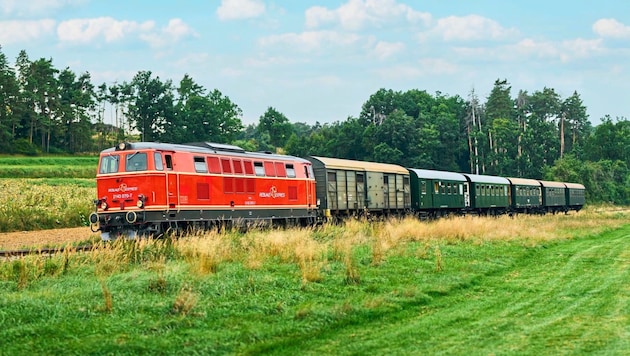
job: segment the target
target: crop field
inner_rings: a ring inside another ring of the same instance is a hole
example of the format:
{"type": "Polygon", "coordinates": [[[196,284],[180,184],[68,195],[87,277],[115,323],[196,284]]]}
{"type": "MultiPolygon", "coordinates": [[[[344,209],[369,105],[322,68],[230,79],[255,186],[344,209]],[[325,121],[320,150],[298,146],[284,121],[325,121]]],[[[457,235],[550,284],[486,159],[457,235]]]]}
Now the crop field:
{"type": "Polygon", "coordinates": [[[0,232],[37,230],[70,227],[86,226],[89,224],[88,217],[93,210],[92,201],[96,195],[95,180],[82,178],[26,178],[14,179],[0,178],[0,232]]]}
{"type": "Polygon", "coordinates": [[[630,211],[620,209],[590,208],[577,214],[488,218],[465,217],[426,222],[409,219],[380,222],[350,221],[343,225],[329,225],[315,229],[232,231],[206,233],[179,239],[124,241],[101,245],[89,253],[68,252],[53,257],[30,256],[0,262],[0,319],[4,354],[138,354],[326,354],[625,354],[630,347],[630,211]]]}

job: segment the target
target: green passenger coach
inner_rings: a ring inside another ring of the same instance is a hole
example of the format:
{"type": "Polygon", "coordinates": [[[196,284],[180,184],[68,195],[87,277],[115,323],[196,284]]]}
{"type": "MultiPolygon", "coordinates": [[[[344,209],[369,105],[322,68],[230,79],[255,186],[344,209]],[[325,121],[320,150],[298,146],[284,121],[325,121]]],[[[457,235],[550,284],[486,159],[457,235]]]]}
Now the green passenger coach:
{"type": "Polygon", "coordinates": [[[510,183],[508,179],[502,177],[483,175],[469,174],[465,173],[464,175],[467,179],[470,186],[471,204],[478,213],[482,214],[489,213],[493,215],[502,214],[509,210],[509,194],[510,183]]]}
{"type": "Polygon", "coordinates": [[[454,213],[461,213],[466,209],[470,207],[470,198],[468,186],[468,182],[465,176],[459,173],[433,170],[417,169],[409,168],[411,183],[411,191],[412,209],[422,215],[427,215],[433,217],[437,217],[454,213]]]}

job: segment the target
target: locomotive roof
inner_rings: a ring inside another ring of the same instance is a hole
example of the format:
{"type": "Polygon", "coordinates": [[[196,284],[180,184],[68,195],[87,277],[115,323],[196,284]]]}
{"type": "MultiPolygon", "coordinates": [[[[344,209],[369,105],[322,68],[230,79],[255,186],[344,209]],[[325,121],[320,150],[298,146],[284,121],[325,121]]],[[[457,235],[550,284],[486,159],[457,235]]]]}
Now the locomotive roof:
{"type": "Polygon", "coordinates": [[[482,175],[471,174],[467,173],[463,173],[463,175],[467,177],[470,181],[470,182],[477,183],[481,183],[502,184],[510,184],[509,180],[506,178],[496,176],[482,175]]]}
{"type": "Polygon", "coordinates": [[[310,158],[320,162],[327,168],[350,170],[362,170],[374,172],[393,173],[403,174],[408,175],[409,173],[407,169],[398,165],[373,162],[368,162],[326,157],[310,156],[310,158]]]}
{"type": "MultiPolygon", "coordinates": [[[[187,152],[205,154],[223,154],[227,155],[261,159],[262,160],[267,159],[288,160],[297,161],[305,163],[309,161],[298,157],[286,155],[275,154],[267,152],[253,152],[247,151],[237,146],[212,143],[208,142],[187,144],[178,144],[151,142],[136,142],[128,144],[131,146],[125,151],[153,149],[155,150],[187,152]]],[[[115,147],[111,147],[102,151],[104,153],[118,152],[115,147]]]]}
{"type": "Polygon", "coordinates": [[[534,186],[540,187],[541,184],[540,181],[533,179],[520,178],[516,178],[508,177],[510,178],[506,178],[514,185],[517,185],[534,186]]]}
{"type": "Polygon", "coordinates": [[[420,169],[408,168],[408,170],[415,173],[419,178],[434,179],[450,180],[455,181],[461,181],[465,182],[467,180],[463,174],[445,171],[432,170],[420,169]]]}
{"type": "Polygon", "coordinates": [[[566,188],[565,183],[560,182],[548,181],[540,181],[543,187],[548,188],[548,187],[559,188],[566,188]]]}
{"type": "Polygon", "coordinates": [[[585,189],[584,185],[577,183],[565,183],[566,187],[572,189],[585,189]]]}

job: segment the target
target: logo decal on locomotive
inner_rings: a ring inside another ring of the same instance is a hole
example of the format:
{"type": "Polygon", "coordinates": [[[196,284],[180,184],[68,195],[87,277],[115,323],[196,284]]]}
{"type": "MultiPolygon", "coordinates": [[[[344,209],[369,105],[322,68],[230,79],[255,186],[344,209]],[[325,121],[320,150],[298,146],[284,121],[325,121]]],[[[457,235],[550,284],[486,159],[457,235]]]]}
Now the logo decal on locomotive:
{"type": "Polygon", "coordinates": [[[276,186],[272,186],[269,191],[270,192],[261,192],[259,193],[259,197],[268,198],[283,198],[285,197],[285,193],[283,192],[278,192],[276,186]]]}

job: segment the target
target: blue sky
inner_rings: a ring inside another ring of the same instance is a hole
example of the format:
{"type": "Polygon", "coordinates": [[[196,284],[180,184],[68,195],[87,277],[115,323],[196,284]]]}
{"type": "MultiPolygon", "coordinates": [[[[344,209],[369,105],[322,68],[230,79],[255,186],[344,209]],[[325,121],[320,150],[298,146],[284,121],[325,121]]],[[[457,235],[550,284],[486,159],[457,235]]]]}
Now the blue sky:
{"type": "Polygon", "coordinates": [[[345,120],[349,116],[358,116],[362,104],[380,88],[398,90],[419,89],[467,98],[472,89],[484,103],[495,80],[506,78],[511,85],[514,98],[520,89],[532,93],[545,87],[554,88],[564,99],[577,91],[586,106],[591,122],[598,124],[603,116],[630,118],[630,1],[614,0],[541,1],[467,0],[345,0],[341,1],[241,0],[208,0],[154,1],[134,0],[0,0],[0,46],[12,64],[23,48],[32,60],[51,57],[56,68],[68,67],[76,73],[89,72],[95,85],[129,81],[138,71],[147,70],[164,80],[172,80],[176,85],[185,73],[208,90],[218,89],[242,109],[244,124],[255,123],[270,105],[283,113],[293,122],[321,123],[345,120]]]}

